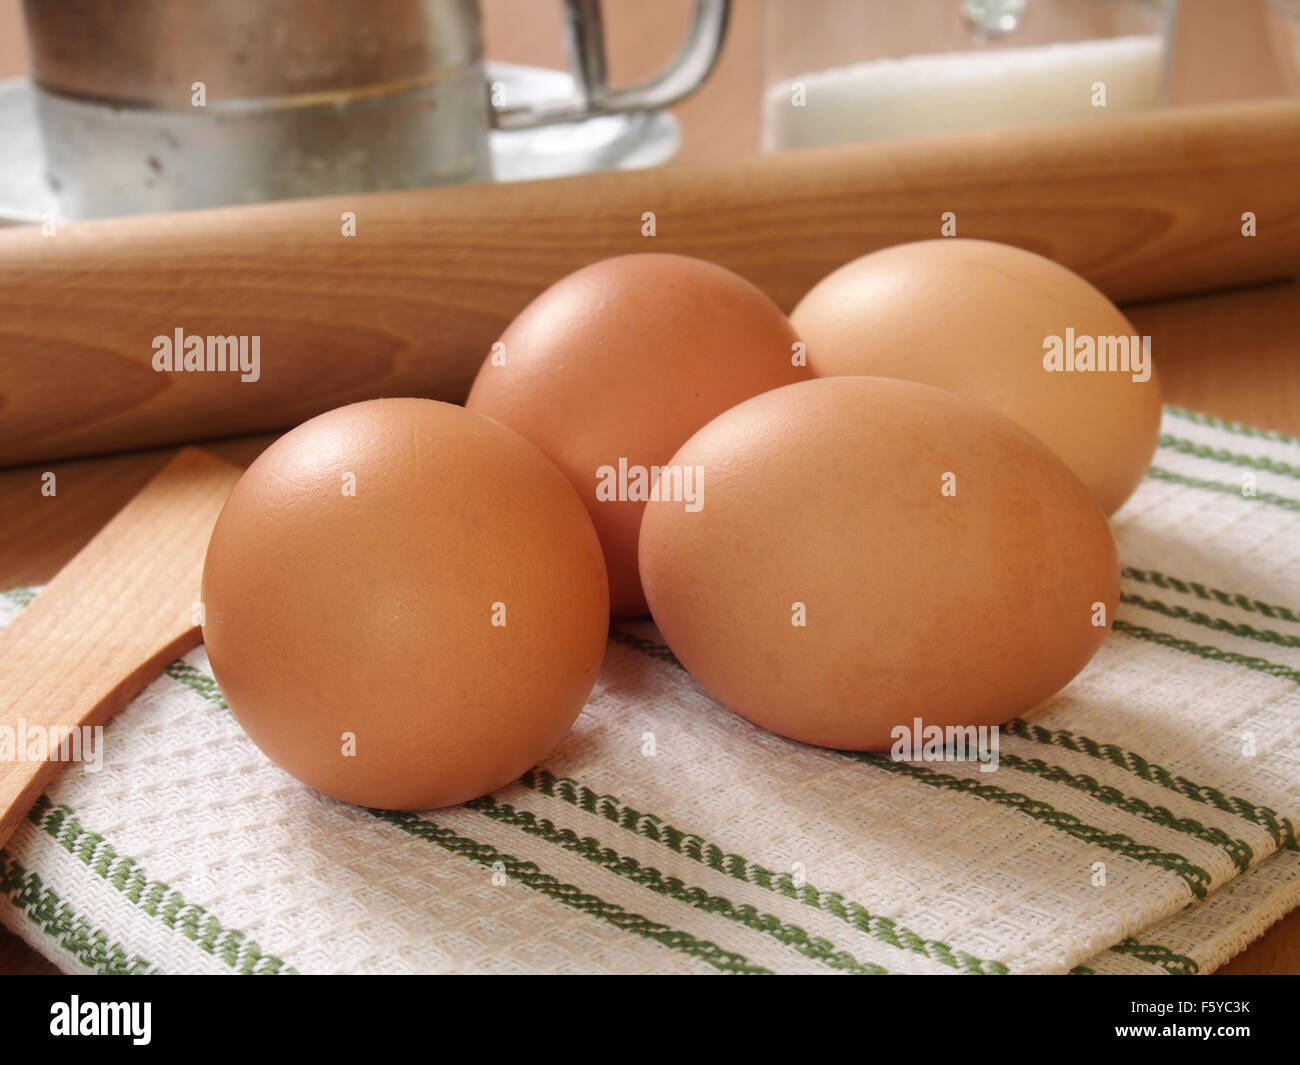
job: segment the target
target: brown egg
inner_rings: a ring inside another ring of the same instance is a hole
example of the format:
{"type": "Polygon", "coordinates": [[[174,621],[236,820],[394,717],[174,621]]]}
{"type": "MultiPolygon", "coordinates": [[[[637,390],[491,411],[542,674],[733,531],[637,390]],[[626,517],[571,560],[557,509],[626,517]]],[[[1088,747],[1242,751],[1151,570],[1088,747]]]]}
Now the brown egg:
{"type": "Polygon", "coordinates": [[[830,748],[886,750],[896,725],[978,726],[1001,723],[1033,707],[1066,684],[1090,659],[1107,633],[1119,592],[1118,558],[1107,520],[1086,487],[1045,446],[1011,421],[957,394],[906,381],[859,376],[815,380],[768,392],[721,415],[688,440],[671,464],[703,474],[702,506],[694,513],[668,500],[647,507],[640,535],[641,576],[654,620],[674,654],[710,693],[748,719],[785,736],[830,748]]]}
{"type": "Polygon", "coordinates": [[[732,405],[766,390],[810,377],[791,325],[778,308],[751,283],[717,265],[676,255],[638,254],[600,261],[567,276],[540,295],[508,327],[476,378],[466,406],[504,422],[537,445],[560,466],[587,504],[605,552],[614,615],[629,616],[646,613],[636,563],[637,535],[653,468],[664,463],[695,430],[732,405]]]}
{"type": "Polygon", "coordinates": [[[419,809],[460,803],[505,785],[549,753],[575,720],[597,676],[608,632],[607,584],[598,541],[581,500],[558,469],[532,445],[500,423],[453,405],[420,399],[383,399],[346,406],[307,421],[267,448],[237,483],[213,530],[203,574],[204,638],[215,675],[239,724],[266,755],[302,782],[335,798],[376,808],[419,809]]]}
{"type": "Polygon", "coordinates": [[[1055,451],[1090,488],[1108,515],[1117,510],[1144,477],[1157,446],[1162,395],[1149,358],[1137,373],[1131,350],[1120,359],[1120,343],[1132,349],[1136,330],[1103,294],[1076,274],[1046,258],[1009,245],[967,239],[937,239],[887,248],[848,263],[816,284],[790,316],[808,351],[809,364],[817,376],[874,375],[908,379],[957,391],[989,405],[1021,424],[1055,451]],[[1082,369],[1098,363],[1098,337],[1106,361],[1129,369],[1082,369]],[[1055,346],[1052,337],[1060,343],[1062,369],[1044,368],[1055,346]]]}

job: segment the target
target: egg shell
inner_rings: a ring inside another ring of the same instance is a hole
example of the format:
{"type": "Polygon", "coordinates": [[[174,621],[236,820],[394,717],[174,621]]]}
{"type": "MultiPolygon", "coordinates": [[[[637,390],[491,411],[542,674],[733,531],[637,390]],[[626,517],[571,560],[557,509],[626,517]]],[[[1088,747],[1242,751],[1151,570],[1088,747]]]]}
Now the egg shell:
{"type": "Polygon", "coordinates": [[[203,572],[204,637],[214,674],[240,726],[266,755],[302,782],[333,797],[371,807],[417,809],[461,803],[507,784],[546,755],[571,727],[596,679],[608,632],[608,592],[599,543],[581,500],[554,464],[520,436],[485,416],[449,404],[418,399],[383,399],[342,407],[307,421],[272,444],[238,481],[213,530],[203,572]],[[356,753],[344,753],[350,735],[356,753]]]}
{"type": "Polygon", "coordinates": [[[599,470],[618,471],[622,459],[630,471],[661,465],[698,428],[729,407],[763,391],[809,378],[792,326],[776,305],[751,283],[723,268],[698,259],[666,254],[634,254],[600,261],[569,275],[542,293],[515,319],[500,338],[503,365],[487,358],[473,385],[466,406],[503,421],[537,445],[561,467],[587,504],[607,558],[613,614],[632,617],[646,612],[636,565],[637,538],[644,504],[631,485],[626,498],[598,498],[599,470]]]}
{"type": "Polygon", "coordinates": [[[799,303],[790,316],[808,351],[809,364],[817,376],[872,375],[901,378],[946,388],[980,400],[1019,423],[1053,449],[1093,491],[1107,515],[1116,512],[1144,477],[1158,444],[1162,393],[1153,368],[1147,381],[1134,381],[1132,371],[1045,371],[1045,340],[1057,336],[1064,347],[1069,328],[1075,337],[1131,337],[1138,332],[1103,294],[1077,274],[1044,257],[1010,245],[978,240],[945,238],[893,246],[854,260],[822,279],[799,303]]]}
{"type": "Polygon", "coordinates": [[[829,748],[887,750],[896,725],[995,725],[1027,711],[1065,685],[1095,654],[1113,617],[1119,589],[1119,561],[1107,520],[1086,488],[1046,446],[1009,420],[955,393],[902,380],[841,376],[793,385],[751,399],[710,422],[678,451],[671,464],[703,470],[702,504],[696,513],[668,500],[649,503],[640,536],[641,575],[654,620],[675,656],[711,694],[748,719],[784,736],[829,748]]]}

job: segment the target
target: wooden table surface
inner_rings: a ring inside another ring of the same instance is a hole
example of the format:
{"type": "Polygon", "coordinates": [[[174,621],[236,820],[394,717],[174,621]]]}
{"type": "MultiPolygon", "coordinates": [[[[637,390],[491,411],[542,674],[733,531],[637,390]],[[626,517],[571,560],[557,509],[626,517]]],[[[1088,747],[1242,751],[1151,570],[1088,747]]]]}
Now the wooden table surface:
{"type": "MultiPolygon", "coordinates": [[[[1168,402],[1300,436],[1300,282],[1293,281],[1127,308],[1139,333],[1150,334],[1168,402]]],[[[171,448],[0,470],[0,587],[46,582],[175,452],[171,448]],[[55,470],[60,490],[55,498],[40,495],[41,472],[55,470]]],[[[1258,98],[1279,93],[1284,82],[1266,37],[1262,0],[1182,0],[1170,94],[1175,104],[1258,98]]],[[[734,15],[723,59],[705,88],[675,109],[683,128],[683,150],[675,163],[734,158],[756,152],[761,71],[759,0],[733,0],[734,15]]],[[[645,4],[639,0],[606,0],[610,68],[617,81],[644,76],[671,56],[685,23],[689,0],[645,4]]],[[[488,55],[506,61],[562,67],[559,0],[483,0],[488,55]]],[[[1219,971],[1226,973],[1300,973],[1300,910],[1296,910],[1219,971]]],[[[0,78],[24,69],[17,0],[0,0],[0,78]]],[[[55,969],[6,931],[0,930],[0,973],[51,973],[55,969]]],[[[213,452],[246,465],[273,437],[261,436],[212,443],[213,452]]]]}

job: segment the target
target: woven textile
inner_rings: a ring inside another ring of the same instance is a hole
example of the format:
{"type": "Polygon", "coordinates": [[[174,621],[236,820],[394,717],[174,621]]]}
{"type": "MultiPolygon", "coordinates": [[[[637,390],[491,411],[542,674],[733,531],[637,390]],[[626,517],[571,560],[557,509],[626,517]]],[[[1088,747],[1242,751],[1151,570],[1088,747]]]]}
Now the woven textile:
{"type": "MultiPolygon", "coordinates": [[[[1000,767],[986,774],[971,762],[906,763],[810,748],[763,731],[720,707],[677,665],[650,624],[619,625],[589,704],[560,748],[519,782],[467,806],[412,815],[367,811],[318,796],[266,761],[229,716],[201,647],[175,664],[106,727],[103,771],[67,768],[0,854],[0,920],[66,971],[266,973],[317,972],[1186,973],[1211,971],[1300,901],[1300,441],[1169,408],[1152,474],[1114,521],[1125,573],[1115,628],[1090,666],[1054,699],[1002,729],[1000,767]]],[[[0,623],[12,618],[33,593],[20,589],[0,598],[0,623]]]]}

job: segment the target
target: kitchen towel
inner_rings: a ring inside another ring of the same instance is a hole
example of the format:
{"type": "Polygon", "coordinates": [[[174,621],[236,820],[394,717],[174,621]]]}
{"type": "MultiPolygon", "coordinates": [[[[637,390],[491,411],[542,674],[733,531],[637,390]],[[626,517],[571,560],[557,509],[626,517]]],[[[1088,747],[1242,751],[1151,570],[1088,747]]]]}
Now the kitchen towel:
{"type": "MultiPolygon", "coordinates": [[[[1210,972],[1300,901],[1300,440],[1168,407],[1151,475],[1113,521],[1123,565],[1122,603],[1100,654],[1068,687],[1031,713],[1002,727],[997,770],[969,761],[915,761],[810,748],[761,730],[718,705],[679,667],[649,623],[617,624],[591,701],[560,748],[517,783],[462,807],[413,814],[363,810],[316,795],[265,760],[230,717],[201,647],[179,660],[106,726],[103,769],[67,768],[0,854],[0,920],[65,971],[266,973],[371,972],[1079,973],[1210,972]]],[[[9,621],[34,592],[18,589],[0,598],[0,621],[9,621]]]]}

